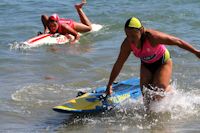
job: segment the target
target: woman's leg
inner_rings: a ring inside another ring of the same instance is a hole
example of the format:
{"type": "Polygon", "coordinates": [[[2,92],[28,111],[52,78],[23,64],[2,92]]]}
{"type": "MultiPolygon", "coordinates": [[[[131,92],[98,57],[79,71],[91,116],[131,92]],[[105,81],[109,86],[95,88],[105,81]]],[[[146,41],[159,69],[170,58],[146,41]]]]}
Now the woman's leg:
{"type": "Polygon", "coordinates": [[[171,90],[171,89],[170,85],[169,85],[172,73],[172,61],[170,58],[166,63],[162,64],[154,73],[150,72],[143,64],[141,65],[140,80],[140,85],[143,93],[143,97],[144,105],[147,112],[150,108],[149,106],[150,106],[151,101],[158,100],[162,99],[164,97],[161,95],[155,95],[154,92],[156,93],[157,90],[155,90],[154,91],[154,87],[162,88],[163,89],[167,92],[171,90]]]}
{"type": "Polygon", "coordinates": [[[82,7],[85,3],[86,2],[81,2],[83,3],[77,4],[76,3],[75,7],[77,11],[81,21],[81,23],[75,22],[74,23],[74,27],[76,31],[81,32],[88,32],[92,30],[92,25],[90,24],[92,24],[89,19],[85,14],[82,9],[82,7]]]}
{"type": "Polygon", "coordinates": [[[171,59],[170,59],[165,63],[160,66],[160,67],[155,73],[153,77],[153,81],[152,84],[154,88],[155,86],[155,90],[157,88],[156,92],[157,90],[158,94],[160,91],[160,95],[154,95],[152,96],[153,100],[158,101],[162,99],[163,97],[162,93],[165,92],[173,91],[172,90],[170,85],[170,81],[172,73],[172,66],[173,64],[171,59]]]}
{"type": "Polygon", "coordinates": [[[148,110],[149,108],[150,100],[151,100],[149,95],[148,92],[148,88],[151,83],[152,85],[152,79],[153,77],[152,72],[148,71],[150,70],[148,69],[141,63],[140,74],[140,85],[142,92],[143,96],[143,100],[145,108],[145,110],[148,110]]]}
{"type": "MultiPolygon", "coordinates": [[[[155,73],[153,77],[153,81],[152,84],[156,87],[163,89],[164,89],[165,92],[167,92],[171,91],[170,81],[172,73],[172,69],[173,63],[171,59],[170,58],[167,62],[162,65],[161,66],[155,73]]],[[[162,98],[161,96],[155,96],[155,99],[158,100],[162,98]]]]}
{"type": "Polygon", "coordinates": [[[140,85],[142,90],[143,88],[143,86],[148,87],[150,83],[151,85],[153,80],[152,81],[153,77],[153,76],[151,72],[141,63],[140,74],[140,85]]]}

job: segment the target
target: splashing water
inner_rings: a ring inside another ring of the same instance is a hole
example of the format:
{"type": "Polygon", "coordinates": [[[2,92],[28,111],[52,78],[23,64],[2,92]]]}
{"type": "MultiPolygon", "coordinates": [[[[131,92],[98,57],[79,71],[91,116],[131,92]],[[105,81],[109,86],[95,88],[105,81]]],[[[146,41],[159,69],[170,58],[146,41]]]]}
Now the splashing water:
{"type": "Polygon", "coordinates": [[[171,114],[171,119],[177,120],[181,119],[185,119],[196,116],[199,116],[200,108],[200,92],[197,88],[195,91],[195,89],[187,91],[180,89],[177,86],[175,81],[172,86],[174,88],[172,93],[165,93],[165,98],[158,102],[152,102],[151,106],[151,110],[154,112],[158,113],[162,112],[167,112],[171,114]]]}
{"type": "Polygon", "coordinates": [[[11,46],[10,47],[10,50],[26,50],[32,48],[25,43],[27,42],[14,42],[7,45],[11,46]]]}
{"type": "Polygon", "coordinates": [[[88,122],[87,124],[91,122],[91,124],[98,125],[104,123],[107,125],[113,126],[118,125],[119,130],[126,130],[126,131],[133,127],[139,129],[151,129],[155,128],[155,130],[157,130],[163,127],[165,127],[166,123],[169,123],[175,121],[183,121],[186,119],[198,119],[200,114],[200,92],[198,89],[194,89],[189,91],[185,91],[177,87],[176,82],[172,84],[173,88],[175,88],[173,93],[166,93],[164,98],[161,101],[152,103],[151,106],[151,112],[146,112],[144,108],[144,104],[142,98],[138,100],[130,100],[123,104],[117,107],[110,112],[106,112],[94,117],[88,117],[76,118],[76,120],[69,124],[75,124],[87,121],[88,122]]]}

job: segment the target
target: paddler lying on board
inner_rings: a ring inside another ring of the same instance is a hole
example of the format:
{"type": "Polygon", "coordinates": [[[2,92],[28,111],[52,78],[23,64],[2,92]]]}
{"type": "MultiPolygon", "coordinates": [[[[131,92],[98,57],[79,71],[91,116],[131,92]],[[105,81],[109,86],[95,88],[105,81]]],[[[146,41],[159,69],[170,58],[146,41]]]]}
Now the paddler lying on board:
{"type": "Polygon", "coordinates": [[[52,14],[49,18],[47,15],[42,15],[41,18],[44,28],[44,33],[50,33],[54,34],[55,33],[59,33],[68,37],[68,38],[70,37],[69,34],[73,35],[74,37],[74,38],[70,43],[72,44],[76,42],[76,41],[80,39],[80,34],[79,36],[78,32],[82,33],[91,31],[92,29],[91,23],[90,21],[83,11],[82,8],[83,5],[86,4],[86,0],[82,0],[82,2],[78,4],[75,5],[75,7],[77,11],[80,18],[81,22],[75,22],[75,21],[71,19],[59,18],[60,17],[56,14],[52,14]]]}
{"type": "Polygon", "coordinates": [[[124,30],[125,28],[126,37],[123,42],[117,59],[113,67],[108,84],[107,85],[107,89],[106,93],[111,95],[112,91],[112,84],[120,72],[125,62],[128,58],[132,51],[136,57],[140,58],[141,62],[140,73],[140,86],[142,90],[144,98],[144,102],[148,110],[149,102],[159,100],[164,97],[160,95],[157,95],[159,91],[164,92],[171,92],[172,90],[170,86],[170,81],[172,73],[172,60],[170,54],[165,45],[171,45],[171,46],[175,45],[188,51],[194,54],[200,59],[200,50],[196,49],[190,44],[178,38],[171,35],[167,34],[151,29],[144,28],[138,18],[132,17],[126,21],[124,30]],[[148,93],[146,96],[146,92],[151,92],[150,98],[148,93]],[[153,90],[154,94],[151,94],[153,90]]]}

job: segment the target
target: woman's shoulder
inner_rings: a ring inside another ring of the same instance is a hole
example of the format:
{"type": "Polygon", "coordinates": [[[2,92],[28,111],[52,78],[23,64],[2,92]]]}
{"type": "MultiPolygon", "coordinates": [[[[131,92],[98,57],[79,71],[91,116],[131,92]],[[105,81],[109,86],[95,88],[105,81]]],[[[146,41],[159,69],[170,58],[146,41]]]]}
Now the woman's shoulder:
{"type": "Polygon", "coordinates": [[[130,45],[131,47],[131,43],[128,41],[127,36],[122,43],[121,45],[121,49],[124,49],[122,48],[127,49],[131,50],[130,45]]]}
{"type": "Polygon", "coordinates": [[[146,31],[145,31],[148,36],[156,38],[160,36],[167,35],[169,34],[162,32],[158,30],[152,29],[146,29],[146,31]]]}
{"type": "Polygon", "coordinates": [[[148,37],[151,43],[155,46],[155,45],[165,43],[167,39],[168,40],[174,38],[173,36],[163,32],[161,32],[157,30],[151,29],[147,29],[146,31],[148,35],[148,37]]]}
{"type": "Polygon", "coordinates": [[[146,36],[152,36],[156,35],[160,33],[158,30],[152,29],[145,29],[145,32],[146,36]]]}
{"type": "Polygon", "coordinates": [[[154,47],[157,43],[157,39],[159,38],[160,34],[161,34],[163,33],[157,30],[151,29],[146,29],[145,32],[145,37],[154,47]]]}
{"type": "Polygon", "coordinates": [[[147,38],[148,36],[148,39],[152,40],[159,39],[161,37],[166,35],[167,34],[160,31],[153,29],[148,29],[145,31],[147,38]]]}

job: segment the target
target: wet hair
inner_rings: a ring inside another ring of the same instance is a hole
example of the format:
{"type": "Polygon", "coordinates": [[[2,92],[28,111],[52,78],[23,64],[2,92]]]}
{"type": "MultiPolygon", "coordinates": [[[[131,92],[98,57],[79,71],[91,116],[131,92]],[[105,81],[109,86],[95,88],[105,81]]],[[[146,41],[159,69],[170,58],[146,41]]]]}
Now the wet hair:
{"type": "Polygon", "coordinates": [[[128,26],[130,22],[131,18],[130,18],[126,21],[125,26],[125,28],[129,28],[129,26],[128,26]]]}

